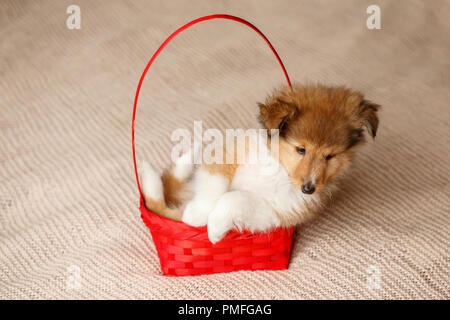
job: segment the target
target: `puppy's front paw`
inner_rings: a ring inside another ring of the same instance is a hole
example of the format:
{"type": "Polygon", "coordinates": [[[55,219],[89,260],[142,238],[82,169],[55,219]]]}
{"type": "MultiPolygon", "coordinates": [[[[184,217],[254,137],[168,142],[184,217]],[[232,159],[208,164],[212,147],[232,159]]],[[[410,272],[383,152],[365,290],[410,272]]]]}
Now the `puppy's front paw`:
{"type": "Polygon", "coordinates": [[[192,226],[198,227],[206,225],[208,221],[208,217],[211,210],[208,210],[208,206],[206,204],[202,204],[200,200],[192,200],[187,203],[182,216],[182,221],[192,226]]]}
{"type": "Polygon", "coordinates": [[[211,213],[208,220],[208,237],[211,242],[215,243],[221,240],[233,227],[232,218],[225,206],[219,204],[211,213]]]}

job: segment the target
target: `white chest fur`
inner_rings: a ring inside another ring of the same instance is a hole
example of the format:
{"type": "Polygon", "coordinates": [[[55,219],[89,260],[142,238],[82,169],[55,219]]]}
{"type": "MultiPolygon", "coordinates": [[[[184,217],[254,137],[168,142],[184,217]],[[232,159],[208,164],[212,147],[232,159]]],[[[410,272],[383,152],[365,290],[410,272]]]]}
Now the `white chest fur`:
{"type": "Polygon", "coordinates": [[[316,195],[304,195],[300,190],[295,188],[285,168],[271,154],[266,145],[259,146],[262,150],[258,163],[254,164],[242,164],[237,170],[231,185],[231,189],[249,192],[253,194],[269,204],[277,212],[284,215],[300,214],[306,210],[306,203],[315,202],[319,200],[316,195]]]}

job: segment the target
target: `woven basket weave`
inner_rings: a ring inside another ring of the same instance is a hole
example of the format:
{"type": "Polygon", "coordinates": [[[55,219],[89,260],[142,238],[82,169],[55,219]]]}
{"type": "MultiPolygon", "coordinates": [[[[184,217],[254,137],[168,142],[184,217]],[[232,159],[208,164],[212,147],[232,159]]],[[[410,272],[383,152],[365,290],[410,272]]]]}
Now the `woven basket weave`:
{"type": "Polygon", "coordinates": [[[181,222],[171,220],[148,211],[144,204],[142,191],[140,186],[136,163],[134,131],[137,103],[142,83],[150,67],[163,48],[178,34],[191,26],[203,21],[220,18],[239,22],[249,27],[258,33],[266,42],[278,61],[284,73],[287,83],[291,86],[290,80],[282,62],[269,40],[252,24],[238,17],[220,14],[202,17],[192,21],[179,28],[169,36],[152,56],[140,78],[135,97],[132,120],[132,148],[135,174],[140,196],[140,206],[141,216],[144,222],[150,230],[160,261],[162,271],[164,275],[177,276],[195,275],[228,272],[242,270],[277,270],[286,269],[289,261],[293,232],[293,228],[280,228],[264,233],[257,233],[230,231],[222,240],[214,245],[208,240],[207,227],[193,227],[181,222]]]}

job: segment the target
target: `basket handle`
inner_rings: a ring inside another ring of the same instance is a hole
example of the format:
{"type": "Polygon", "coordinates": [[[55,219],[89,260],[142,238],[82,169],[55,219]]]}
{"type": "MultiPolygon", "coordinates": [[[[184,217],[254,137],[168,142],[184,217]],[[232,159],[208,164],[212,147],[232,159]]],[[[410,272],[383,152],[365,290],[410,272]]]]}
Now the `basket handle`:
{"type": "Polygon", "coordinates": [[[149,61],[141,76],[138,84],[134,101],[132,120],[132,146],[133,160],[136,179],[137,184],[141,199],[143,196],[141,189],[137,169],[135,150],[135,119],[138,97],[144,79],[150,67],[156,58],[167,44],[177,35],[186,29],[200,22],[215,19],[223,19],[232,20],[243,24],[249,27],[258,33],[265,41],[277,59],[282,69],[289,87],[292,87],[288,74],[281,59],[268,39],[256,26],[245,20],[235,16],[224,14],[214,14],[195,19],[179,28],[175,31],[164,41],[153,55],[149,61]]]}

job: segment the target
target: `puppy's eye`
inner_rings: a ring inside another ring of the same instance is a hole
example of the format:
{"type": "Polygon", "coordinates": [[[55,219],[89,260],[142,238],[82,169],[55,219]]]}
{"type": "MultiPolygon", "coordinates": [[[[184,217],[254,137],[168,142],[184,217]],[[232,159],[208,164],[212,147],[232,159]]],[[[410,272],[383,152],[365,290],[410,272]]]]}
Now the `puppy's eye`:
{"type": "Polygon", "coordinates": [[[296,151],[301,155],[304,155],[306,152],[305,148],[300,147],[296,147],[296,151]]]}
{"type": "Polygon", "coordinates": [[[334,157],[334,154],[330,154],[326,156],[325,159],[328,160],[329,160],[334,157]]]}

